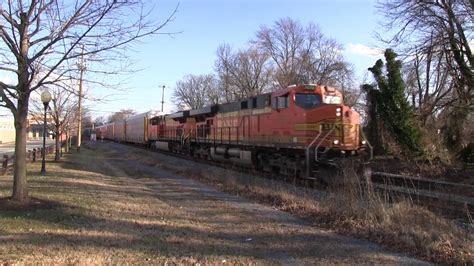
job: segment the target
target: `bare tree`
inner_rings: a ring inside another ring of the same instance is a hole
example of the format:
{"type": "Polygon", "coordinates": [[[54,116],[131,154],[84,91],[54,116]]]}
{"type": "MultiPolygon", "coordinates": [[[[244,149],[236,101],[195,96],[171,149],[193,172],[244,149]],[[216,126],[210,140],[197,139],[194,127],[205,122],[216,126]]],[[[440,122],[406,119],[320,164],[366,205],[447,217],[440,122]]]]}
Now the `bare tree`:
{"type": "Polygon", "coordinates": [[[323,82],[318,83],[321,84],[326,84],[340,89],[343,94],[345,104],[356,109],[361,112],[366,109],[365,104],[362,98],[363,94],[359,87],[356,83],[354,79],[354,72],[353,67],[350,63],[345,63],[342,67],[333,73],[332,73],[330,78],[323,82]]]}
{"type": "Polygon", "coordinates": [[[53,123],[53,131],[55,135],[55,161],[58,161],[60,158],[62,136],[66,133],[68,125],[72,122],[73,117],[76,112],[77,103],[75,98],[75,94],[70,90],[66,90],[56,87],[52,94],[52,101],[50,105],[51,111],[51,115],[53,123]]]}
{"type": "Polygon", "coordinates": [[[405,78],[407,90],[411,92],[411,100],[412,106],[416,108],[421,126],[426,126],[427,120],[431,118],[432,120],[438,115],[440,111],[452,104],[456,99],[452,98],[453,94],[454,84],[448,70],[445,52],[441,51],[437,52],[435,47],[426,47],[425,51],[415,51],[413,59],[407,62],[404,68],[405,72],[405,78]]]}
{"type": "Polygon", "coordinates": [[[150,14],[143,11],[148,10],[140,0],[125,1],[63,0],[41,0],[19,1],[3,0],[0,6],[0,70],[4,75],[16,76],[16,83],[10,84],[0,81],[0,90],[1,106],[8,108],[13,113],[16,131],[14,173],[14,180],[12,197],[14,201],[28,201],[28,190],[26,176],[26,142],[28,106],[31,93],[39,88],[65,80],[70,79],[73,75],[72,71],[78,71],[73,66],[82,54],[79,48],[84,47],[85,55],[102,55],[108,59],[116,58],[129,48],[134,41],[146,36],[158,33],[173,17],[174,13],[162,22],[158,23],[148,19],[150,14]]]}
{"type": "Polygon", "coordinates": [[[108,118],[108,123],[114,123],[112,122],[122,121],[130,117],[131,116],[136,114],[136,112],[134,110],[130,109],[122,109],[119,111],[114,113],[110,116],[108,118]]]}
{"type": "Polygon", "coordinates": [[[216,53],[218,58],[215,63],[215,67],[218,77],[218,86],[222,93],[222,97],[224,102],[228,103],[236,100],[234,92],[236,89],[232,81],[232,78],[230,66],[231,65],[224,63],[230,61],[232,56],[232,52],[230,46],[226,45],[221,45],[218,49],[216,53]]]}
{"type": "Polygon", "coordinates": [[[203,107],[210,104],[218,104],[220,97],[220,93],[217,87],[217,82],[214,76],[210,74],[205,75],[187,75],[181,80],[176,83],[176,87],[173,94],[173,102],[181,109],[188,108],[195,109],[203,107]]]}
{"type": "MultiPolygon", "coordinates": [[[[83,108],[81,113],[82,113],[81,127],[82,129],[81,134],[84,134],[85,129],[89,130],[93,128],[94,124],[92,116],[90,112],[90,110],[83,108]]],[[[79,123],[79,121],[76,117],[76,121],[78,121],[79,123]]],[[[77,110],[76,115],[79,113],[77,110]]],[[[77,128],[77,125],[76,126],[77,128]]]]}
{"type": "Polygon", "coordinates": [[[347,69],[347,64],[343,59],[341,52],[342,48],[335,40],[325,37],[316,25],[311,23],[305,27],[298,22],[289,18],[277,20],[272,28],[262,26],[258,32],[256,38],[252,42],[269,56],[275,66],[275,74],[274,79],[283,87],[293,84],[297,84],[313,82],[321,84],[328,84],[336,82],[338,73],[347,69]]]}
{"type": "Polygon", "coordinates": [[[333,39],[330,39],[314,34],[308,36],[312,47],[306,48],[313,51],[302,55],[302,67],[300,76],[304,77],[309,81],[319,84],[325,84],[338,87],[340,88],[352,86],[353,74],[352,66],[347,62],[345,60],[341,52],[343,49],[339,43],[333,39]],[[319,36],[319,40],[315,38],[319,36]]]}
{"type": "MultiPolygon", "coordinates": [[[[55,138],[55,161],[58,161],[60,158],[60,151],[61,145],[60,140],[61,136],[65,133],[67,124],[71,123],[77,109],[77,103],[76,99],[75,94],[70,88],[65,88],[59,84],[49,85],[52,98],[50,105],[49,103],[49,107],[51,114],[51,119],[47,126],[53,131],[55,138]]],[[[38,100],[33,103],[32,113],[32,117],[39,117],[41,118],[44,111],[42,102],[38,100]]]]}
{"type": "Polygon", "coordinates": [[[413,0],[395,0],[393,1],[383,1],[379,4],[379,8],[389,20],[384,25],[389,31],[395,33],[387,42],[404,50],[408,55],[423,54],[427,57],[438,58],[443,53],[445,61],[444,70],[449,73],[453,86],[451,96],[453,100],[446,111],[451,112],[450,117],[447,121],[447,145],[453,151],[458,151],[466,139],[463,132],[468,118],[468,114],[474,110],[473,94],[474,86],[474,58],[471,48],[474,31],[474,15],[472,1],[460,0],[419,1],[413,0]]]}
{"type": "Polygon", "coordinates": [[[270,90],[271,78],[272,71],[268,66],[268,56],[257,49],[251,48],[233,54],[228,45],[223,45],[218,48],[217,52],[216,69],[218,76],[223,80],[219,83],[223,85],[225,94],[224,96],[227,102],[257,95],[270,90]]]}
{"type": "Polygon", "coordinates": [[[102,126],[108,123],[108,119],[107,118],[103,116],[99,116],[94,119],[94,125],[95,127],[100,126],[102,126]]]}
{"type": "MultiPolygon", "coordinates": [[[[306,34],[305,30],[301,24],[289,18],[277,20],[272,29],[263,25],[257,33],[256,40],[253,41],[257,46],[268,54],[272,58],[277,70],[276,75],[276,80],[281,86],[285,87],[291,84],[299,83],[302,66],[302,58],[307,57],[310,52],[307,47],[313,45],[310,43],[306,43],[306,34]]],[[[321,35],[319,29],[315,28],[312,34],[321,35]]]]}

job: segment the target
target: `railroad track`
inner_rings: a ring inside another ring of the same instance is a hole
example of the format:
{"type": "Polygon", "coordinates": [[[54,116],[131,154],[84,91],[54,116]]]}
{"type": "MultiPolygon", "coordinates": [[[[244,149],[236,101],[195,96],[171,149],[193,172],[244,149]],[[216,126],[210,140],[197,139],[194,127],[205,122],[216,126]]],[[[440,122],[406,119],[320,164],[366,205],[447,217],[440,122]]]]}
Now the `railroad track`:
{"type": "Polygon", "coordinates": [[[451,182],[435,180],[426,178],[409,176],[388,173],[380,172],[373,172],[371,178],[373,183],[382,183],[389,184],[397,186],[401,186],[421,190],[435,191],[442,192],[459,193],[469,197],[474,197],[474,186],[472,185],[451,182]]]}
{"type": "Polygon", "coordinates": [[[435,210],[451,218],[460,218],[472,224],[472,215],[474,215],[474,186],[468,184],[464,184],[451,182],[434,180],[420,177],[407,176],[381,172],[373,172],[371,178],[373,189],[388,196],[390,199],[395,200],[398,198],[410,199],[413,203],[425,206],[432,210],[435,210]]]}

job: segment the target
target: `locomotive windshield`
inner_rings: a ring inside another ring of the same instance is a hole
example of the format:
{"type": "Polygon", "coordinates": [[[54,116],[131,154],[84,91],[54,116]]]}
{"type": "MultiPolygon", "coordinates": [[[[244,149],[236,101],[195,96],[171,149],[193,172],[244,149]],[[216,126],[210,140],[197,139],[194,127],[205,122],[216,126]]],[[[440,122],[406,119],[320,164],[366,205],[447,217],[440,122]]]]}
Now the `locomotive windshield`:
{"type": "Polygon", "coordinates": [[[321,98],[322,97],[318,94],[297,93],[295,95],[295,104],[303,108],[312,108],[320,105],[322,101],[321,98]]]}

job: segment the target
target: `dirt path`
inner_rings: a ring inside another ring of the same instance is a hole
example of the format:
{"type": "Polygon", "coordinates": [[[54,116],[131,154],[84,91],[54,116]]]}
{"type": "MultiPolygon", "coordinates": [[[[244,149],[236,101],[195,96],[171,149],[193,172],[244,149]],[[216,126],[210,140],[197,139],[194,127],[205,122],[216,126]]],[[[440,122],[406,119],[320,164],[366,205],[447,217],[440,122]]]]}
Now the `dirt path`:
{"type": "MultiPolygon", "coordinates": [[[[186,225],[185,231],[182,236],[174,236],[173,245],[178,245],[184,250],[195,250],[196,254],[205,255],[218,254],[224,258],[230,255],[248,259],[254,258],[261,262],[270,263],[278,262],[283,264],[344,263],[369,263],[418,264],[423,262],[402,255],[385,252],[375,244],[336,234],[329,231],[319,229],[306,222],[287,213],[260,204],[254,203],[240,197],[221,192],[195,181],[159,168],[149,166],[134,160],[111,159],[107,159],[108,165],[116,166],[116,172],[138,173],[142,176],[146,176],[147,180],[135,180],[133,181],[147,186],[153,194],[173,211],[173,217],[186,225]]],[[[113,144],[107,144],[106,147],[118,156],[133,158],[133,154],[127,156],[127,148],[113,144]]],[[[174,163],[182,163],[180,159],[174,163]]],[[[198,163],[195,167],[202,167],[198,163]]]]}

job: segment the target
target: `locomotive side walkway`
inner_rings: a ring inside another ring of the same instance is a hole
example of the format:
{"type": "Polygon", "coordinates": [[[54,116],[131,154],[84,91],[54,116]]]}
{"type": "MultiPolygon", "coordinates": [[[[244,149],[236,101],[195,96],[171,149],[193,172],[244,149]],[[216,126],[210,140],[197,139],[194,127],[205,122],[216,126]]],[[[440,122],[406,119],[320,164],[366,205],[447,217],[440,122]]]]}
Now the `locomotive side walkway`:
{"type": "MultiPolygon", "coordinates": [[[[0,263],[67,263],[162,264],[166,263],[189,264],[328,264],[338,263],[357,264],[423,264],[423,262],[403,255],[385,251],[376,244],[336,234],[330,231],[319,229],[304,221],[289,214],[231,195],[217,191],[202,184],[161,168],[134,160],[135,154],[128,154],[128,148],[117,144],[96,142],[86,146],[81,152],[69,155],[59,164],[48,163],[46,176],[38,176],[39,164],[30,164],[30,190],[33,197],[47,200],[46,209],[17,211],[0,209],[0,263]]],[[[4,197],[11,192],[11,176],[0,177],[0,197],[4,197]]]]}

